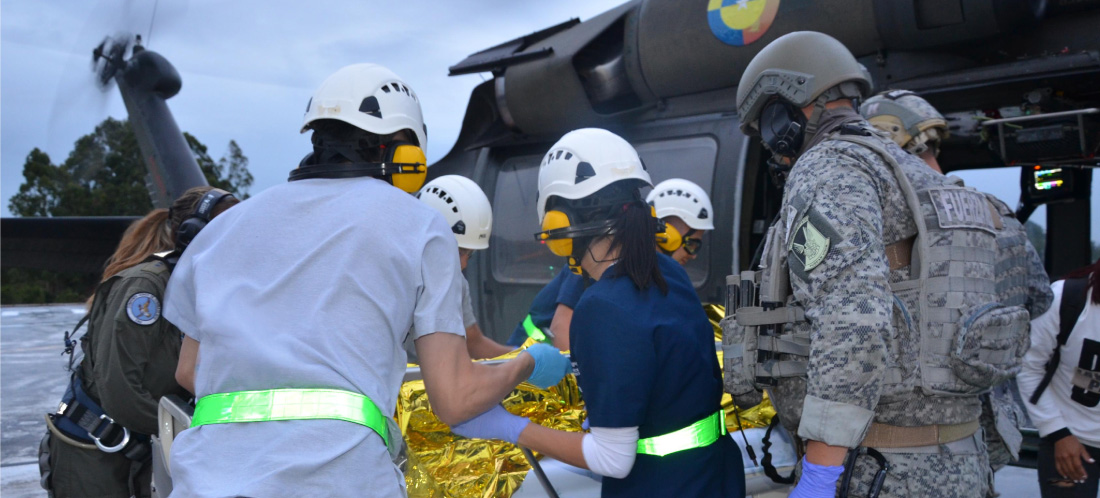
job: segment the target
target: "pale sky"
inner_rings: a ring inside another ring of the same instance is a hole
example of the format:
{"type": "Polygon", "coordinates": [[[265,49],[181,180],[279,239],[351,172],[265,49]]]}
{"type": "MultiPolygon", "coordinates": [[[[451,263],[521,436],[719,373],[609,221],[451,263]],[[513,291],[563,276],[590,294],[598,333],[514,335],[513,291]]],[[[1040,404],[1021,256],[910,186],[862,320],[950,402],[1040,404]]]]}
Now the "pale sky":
{"type": "Polygon", "coordinates": [[[429,132],[428,158],[431,163],[445,155],[455,143],[471,90],[490,74],[447,77],[447,69],[472,53],[576,17],[586,20],[619,4],[622,0],[557,0],[550,2],[483,0],[457,2],[414,0],[393,1],[353,0],[307,2],[274,0],[159,0],[150,38],[148,34],[155,1],[128,0],[4,0],[0,5],[0,193],[3,216],[11,216],[7,204],[22,182],[22,169],[26,156],[35,146],[46,151],[56,165],[64,161],[76,140],[108,116],[124,119],[127,113],[115,87],[102,93],[93,82],[90,51],[106,36],[125,31],[142,33],[148,48],[165,56],[182,75],[182,91],[167,102],[181,130],[190,132],[206,145],[215,160],[225,153],[229,140],[236,140],[249,160],[254,180],[252,195],[282,182],[310,149],[308,135],[299,134],[303,113],[312,91],[332,72],[350,63],[375,62],[391,68],[419,94],[429,132]]]}
{"type": "MultiPolygon", "coordinates": [[[[102,92],[94,85],[90,52],[105,36],[125,32],[141,32],[148,48],[169,58],[183,78],[182,92],[167,102],[179,126],[208,146],[212,158],[220,158],[231,139],[236,140],[249,160],[254,179],[253,194],[282,182],[309,149],[308,136],[297,133],[310,94],[325,77],[344,65],[359,62],[381,63],[398,73],[420,96],[429,133],[428,158],[431,163],[448,153],[457,136],[471,90],[489,74],[447,77],[447,67],[480,50],[573,18],[586,20],[619,4],[621,0],[560,0],[541,2],[507,0],[427,1],[330,0],[317,2],[237,0],[232,2],[209,0],[3,0],[0,9],[0,214],[10,216],[7,203],[22,182],[22,167],[27,154],[36,146],[46,151],[55,164],[64,161],[76,140],[109,115],[123,120],[127,114],[115,88],[102,92]]],[[[1019,194],[1017,172],[996,171],[963,172],[967,183],[991,192],[1015,207],[1019,194]]],[[[1092,216],[1092,236],[1100,236],[1100,216],[1092,216]]],[[[1100,196],[1093,197],[1093,212],[1100,203],[1100,196]]],[[[1041,215],[1032,219],[1046,225],[1041,215]]]]}

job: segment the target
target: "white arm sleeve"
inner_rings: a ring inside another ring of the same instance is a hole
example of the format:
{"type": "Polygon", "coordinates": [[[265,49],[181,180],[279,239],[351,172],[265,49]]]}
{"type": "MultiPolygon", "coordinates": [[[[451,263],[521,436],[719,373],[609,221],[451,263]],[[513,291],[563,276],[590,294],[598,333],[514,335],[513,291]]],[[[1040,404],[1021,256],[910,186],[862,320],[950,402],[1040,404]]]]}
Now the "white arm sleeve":
{"type": "Polygon", "coordinates": [[[1058,281],[1051,285],[1054,296],[1051,306],[1045,313],[1033,319],[1031,323],[1030,338],[1031,344],[1023,359],[1022,367],[1017,376],[1018,388],[1022,397],[1025,401],[1024,405],[1042,437],[1067,427],[1053,394],[1047,391],[1035,405],[1028,401],[1045,375],[1045,365],[1052,356],[1054,348],[1058,347],[1057,339],[1060,329],[1060,308],[1064,281],[1058,281]]]}
{"type": "Polygon", "coordinates": [[[592,427],[591,432],[582,439],[582,449],[584,458],[590,470],[600,475],[616,478],[625,478],[631,471],[637,452],[637,442],[639,438],[638,426],[622,428],[612,428],[592,427]]]}

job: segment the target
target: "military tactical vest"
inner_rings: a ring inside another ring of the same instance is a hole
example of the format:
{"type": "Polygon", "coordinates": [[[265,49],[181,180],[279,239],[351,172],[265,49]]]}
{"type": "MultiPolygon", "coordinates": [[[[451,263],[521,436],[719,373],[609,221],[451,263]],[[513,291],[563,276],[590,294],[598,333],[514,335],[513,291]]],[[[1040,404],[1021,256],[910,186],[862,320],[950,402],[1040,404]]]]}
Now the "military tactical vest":
{"type": "MultiPolygon", "coordinates": [[[[886,246],[886,255],[892,271],[909,266],[914,279],[892,283],[895,327],[909,327],[919,338],[919,357],[915,359],[916,384],[925,395],[948,396],[972,396],[988,391],[993,385],[1016,374],[1028,345],[1029,315],[1022,306],[998,303],[996,291],[997,234],[1002,222],[1000,215],[981,192],[960,185],[940,184],[917,191],[895,158],[878,142],[858,135],[836,134],[831,139],[851,141],[875,152],[891,167],[917,225],[916,238],[886,246]]],[[[737,398],[751,399],[754,391],[776,385],[777,378],[805,377],[810,346],[809,328],[803,311],[792,299],[784,232],[773,227],[766,236],[764,252],[767,264],[761,271],[746,271],[726,279],[731,290],[729,306],[737,312],[723,320],[724,376],[725,389],[737,398]]],[[[814,237],[807,237],[800,253],[808,258],[826,256],[828,247],[816,247],[814,237]]],[[[886,385],[901,385],[900,372],[887,370],[886,385]]]]}

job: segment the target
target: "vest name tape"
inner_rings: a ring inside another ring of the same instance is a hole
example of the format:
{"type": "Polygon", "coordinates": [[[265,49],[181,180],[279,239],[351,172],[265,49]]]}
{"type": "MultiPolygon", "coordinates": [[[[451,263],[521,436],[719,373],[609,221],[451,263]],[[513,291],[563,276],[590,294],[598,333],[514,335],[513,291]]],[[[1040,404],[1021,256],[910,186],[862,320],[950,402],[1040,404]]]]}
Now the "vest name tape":
{"type": "Polygon", "coordinates": [[[993,233],[997,233],[991,214],[989,205],[984,195],[974,191],[957,188],[937,188],[928,190],[932,204],[935,208],[940,228],[966,228],[986,230],[993,233]]]}

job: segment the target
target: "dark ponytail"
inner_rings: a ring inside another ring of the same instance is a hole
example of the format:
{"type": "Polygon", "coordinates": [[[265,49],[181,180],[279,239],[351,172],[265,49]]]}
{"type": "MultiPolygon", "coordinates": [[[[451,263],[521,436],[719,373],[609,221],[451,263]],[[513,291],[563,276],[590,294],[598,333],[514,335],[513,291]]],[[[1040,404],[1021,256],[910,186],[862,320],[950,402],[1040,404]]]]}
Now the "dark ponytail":
{"type": "Polygon", "coordinates": [[[657,220],[652,215],[650,207],[639,199],[623,205],[620,213],[614,220],[609,251],[613,252],[618,250],[618,260],[616,264],[620,274],[628,276],[640,290],[644,290],[653,282],[663,295],[668,293],[668,286],[660,271],[657,251],[655,245],[655,236],[657,232],[657,220]]]}

